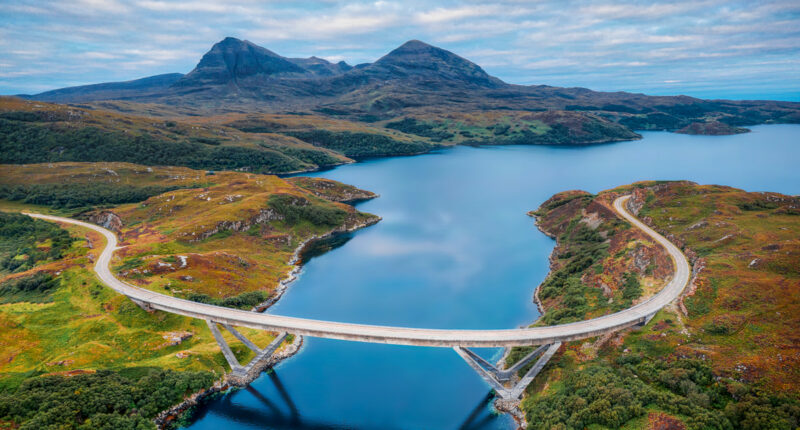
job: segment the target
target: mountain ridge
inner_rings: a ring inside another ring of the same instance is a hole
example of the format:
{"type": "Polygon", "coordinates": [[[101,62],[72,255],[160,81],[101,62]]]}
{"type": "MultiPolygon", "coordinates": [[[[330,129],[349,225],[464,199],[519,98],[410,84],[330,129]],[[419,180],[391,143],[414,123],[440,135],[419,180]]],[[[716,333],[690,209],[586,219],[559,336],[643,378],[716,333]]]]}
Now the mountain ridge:
{"type": "MultiPolygon", "coordinates": [[[[287,113],[296,112],[318,113],[351,120],[372,122],[425,117],[444,122],[442,118],[455,113],[470,115],[483,112],[515,112],[514,117],[524,116],[524,112],[569,111],[574,125],[586,123],[590,116],[618,123],[631,130],[678,130],[694,123],[720,122],[732,127],[768,123],[800,123],[800,102],[706,100],[685,96],[649,96],[644,94],[623,92],[599,92],[580,87],[566,88],[543,85],[520,85],[507,83],[489,74],[477,64],[450,51],[416,40],[409,40],[373,62],[351,66],[344,62],[333,63],[317,57],[288,58],[246,40],[228,37],[213,45],[189,74],[160,79],[156,76],[133,81],[66,88],[24,97],[28,99],[66,103],[105,102],[97,106],[103,109],[137,110],[129,103],[144,103],[163,106],[176,112],[204,115],[237,112],[287,113]],[[114,100],[126,101],[123,106],[114,100]]],[[[563,119],[566,114],[554,116],[563,119]]]]}

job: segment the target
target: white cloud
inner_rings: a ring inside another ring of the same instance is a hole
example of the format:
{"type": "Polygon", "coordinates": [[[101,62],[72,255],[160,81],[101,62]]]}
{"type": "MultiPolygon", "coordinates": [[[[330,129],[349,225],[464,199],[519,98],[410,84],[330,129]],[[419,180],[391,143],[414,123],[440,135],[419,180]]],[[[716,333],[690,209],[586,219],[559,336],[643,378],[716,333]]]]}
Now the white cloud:
{"type": "Polygon", "coordinates": [[[474,6],[467,6],[455,8],[444,8],[440,7],[424,12],[417,13],[415,16],[416,21],[423,24],[438,24],[451,21],[475,17],[484,17],[488,15],[496,14],[501,10],[499,6],[493,5],[476,5],[474,6]]]}
{"type": "Polygon", "coordinates": [[[189,71],[212,44],[227,36],[245,38],[286,56],[315,56],[353,64],[376,59],[406,40],[417,39],[441,45],[483,66],[487,71],[513,83],[540,83],[613,89],[646,88],[646,84],[674,88],[698,88],[718,80],[715,87],[773,85],[773,93],[779,92],[781,79],[787,89],[800,87],[795,61],[800,55],[800,4],[795,0],[769,0],[762,2],[710,0],[659,2],[588,0],[566,4],[553,0],[488,2],[481,0],[448,4],[435,0],[381,1],[343,0],[312,3],[235,0],[224,2],[208,0],[80,0],[65,2],[58,0],[8,0],[0,3],[0,71],[4,74],[0,93],[13,93],[71,84],[133,79],[158,73],[189,71]]]}
{"type": "Polygon", "coordinates": [[[105,52],[93,52],[84,52],[77,55],[79,57],[87,59],[114,59],[119,58],[119,56],[111,53],[105,52]]]}

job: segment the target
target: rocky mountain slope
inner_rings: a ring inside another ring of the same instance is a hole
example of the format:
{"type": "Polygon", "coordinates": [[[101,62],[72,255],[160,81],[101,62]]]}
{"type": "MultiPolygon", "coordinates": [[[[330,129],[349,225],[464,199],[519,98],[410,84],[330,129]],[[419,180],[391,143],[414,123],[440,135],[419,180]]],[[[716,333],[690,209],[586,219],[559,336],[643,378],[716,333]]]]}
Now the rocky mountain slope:
{"type": "MultiPolygon", "coordinates": [[[[588,116],[619,125],[628,130],[679,130],[695,122],[692,131],[717,130],[721,127],[702,127],[703,122],[716,122],[734,127],[751,124],[800,122],[800,102],[703,100],[685,96],[652,96],[621,92],[597,92],[582,88],[562,88],[543,85],[527,86],[509,84],[489,75],[478,65],[449,51],[415,40],[409,41],[372,63],[352,67],[342,62],[334,64],[315,57],[305,59],[287,58],[249,42],[229,37],[214,45],[191,72],[181,77],[153,78],[125,83],[78,87],[47,92],[27,97],[38,100],[66,102],[92,102],[124,100],[140,103],[155,103],[177,111],[189,110],[202,114],[229,112],[315,112],[355,121],[380,122],[422,116],[434,120],[447,114],[466,115],[493,112],[516,112],[559,111],[579,119],[588,116]]],[[[136,106],[105,103],[102,108],[120,108],[137,110],[136,106]]],[[[606,140],[619,140],[620,132],[606,140]]],[[[481,140],[491,144],[492,138],[481,140]]]]}

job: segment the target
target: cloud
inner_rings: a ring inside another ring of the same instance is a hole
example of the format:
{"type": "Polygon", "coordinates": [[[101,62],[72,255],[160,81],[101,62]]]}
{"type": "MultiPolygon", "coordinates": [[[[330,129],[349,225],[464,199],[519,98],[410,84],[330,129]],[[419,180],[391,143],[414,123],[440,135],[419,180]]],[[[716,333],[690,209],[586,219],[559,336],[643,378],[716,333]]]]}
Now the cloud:
{"type": "Polygon", "coordinates": [[[353,64],[375,60],[408,39],[419,39],[439,45],[478,63],[490,73],[512,83],[580,86],[603,90],[662,91],[673,92],[700,88],[708,94],[718,88],[739,88],[739,92],[768,90],[773,94],[783,90],[800,92],[796,61],[800,54],[800,4],[795,0],[767,0],[762,2],[710,0],[659,2],[588,0],[565,3],[553,0],[519,1],[514,0],[457,2],[450,0],[277,2],[254,0],[211,1],[163,0],[6,0],[0,4],[0,93],[18,93],[73,84],[125,80],[166,72],[188,72],[212,44],[227,36],[245,38],[286,56],[316,56],[353,64]]]}
{"type": "Polygon", "coordinates": [[[106,52],[84,52],[77,55],[78,57],[91,60],[92,59],[110,60],[111,59],[119,58],[119,56],[115,54],[106,52]]]}
{"type": "Polygon", "coordinates": [[[496,14],[501,10],[499,5],[474,5],[455,8],[445,8],[439,7],[428,11],[417,13],[415,16],[416,21],[423,24],[441,24],[441,23],[475,17],[484,17],[488,15],[496,14]]]}

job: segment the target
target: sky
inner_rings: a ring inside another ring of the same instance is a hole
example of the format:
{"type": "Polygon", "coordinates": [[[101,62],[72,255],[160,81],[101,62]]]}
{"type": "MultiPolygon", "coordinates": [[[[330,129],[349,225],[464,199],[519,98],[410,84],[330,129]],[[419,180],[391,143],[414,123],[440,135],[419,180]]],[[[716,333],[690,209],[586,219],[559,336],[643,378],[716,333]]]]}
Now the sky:
{"type": "Polygon", "coordinates": [[[800,0],[754,1],[684,0],[657,2],[510,0],[496,2],[419,0],[363,2],[359,1],[177,0],[1,0],[0,5],[0,94],[34,93],[67,86],[134,79],[164,73],[189,72],[212,45],[227,36],[245,39],[288,57],[314,56],[355,64],[374,61],[409,39],[418,39],[449,50],[482,66],[488,73],[514,84],[540,84],[664,95],[683,94],[706,98],[800,100],[800,0]]]}

